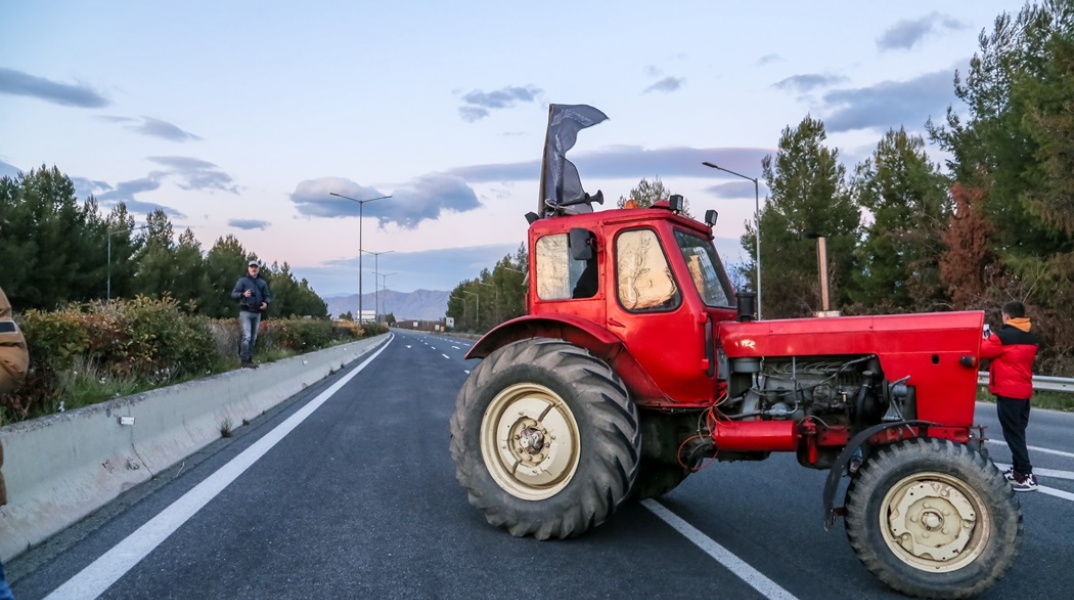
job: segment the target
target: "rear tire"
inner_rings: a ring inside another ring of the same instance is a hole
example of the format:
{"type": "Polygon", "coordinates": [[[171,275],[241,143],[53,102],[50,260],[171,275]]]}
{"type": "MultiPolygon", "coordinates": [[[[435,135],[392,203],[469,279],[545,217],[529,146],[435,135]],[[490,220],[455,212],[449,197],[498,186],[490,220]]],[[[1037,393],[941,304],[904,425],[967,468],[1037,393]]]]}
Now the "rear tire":
{"type": "Polygon", "coordinates": [[[1023,526],[1021,509],[1012,489],[995,465],[969,447],[946,440],[917,438],[875,450],[851,482],[847,492],[846,531],[852,547],[865,566],[893,589],[917,597],[959,599],[977,596],[1001,578],[1011,566],[1020,549],[1023,526]]]}
{"type": "Polygon", "coordinates": [[[458,481],[467,489],[470,503],[484,513],[489,524],[503,527],[516,536],[531,535],[540,539],[574,537],[605,521],[626,498],[638,473],[641,439],[637,409],[629,399],[625,386],[609,365],[582,349],[560,340],[533,339],[514,342],[495,351],[478,365],[458,394],[451,422],[451,451],[458,481]]]}

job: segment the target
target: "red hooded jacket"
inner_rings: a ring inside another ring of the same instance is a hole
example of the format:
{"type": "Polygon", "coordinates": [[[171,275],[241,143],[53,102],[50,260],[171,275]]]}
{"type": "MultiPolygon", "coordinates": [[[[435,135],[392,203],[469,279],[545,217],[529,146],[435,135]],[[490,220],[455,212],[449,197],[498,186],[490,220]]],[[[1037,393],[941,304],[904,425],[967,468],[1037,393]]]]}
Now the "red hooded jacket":
{"type": "Polygon", "coordinates": [[[1030,331],[1030,322],[1028,318],[1016,318],[1008,321],[1000,330],[983,341],[981,349],[981,358],[991,359],[989,390],[994,395],[1017,399],[1029,399],[1032,395],[1032,367],[1037,351],[1037,340],[1030,331]]]}

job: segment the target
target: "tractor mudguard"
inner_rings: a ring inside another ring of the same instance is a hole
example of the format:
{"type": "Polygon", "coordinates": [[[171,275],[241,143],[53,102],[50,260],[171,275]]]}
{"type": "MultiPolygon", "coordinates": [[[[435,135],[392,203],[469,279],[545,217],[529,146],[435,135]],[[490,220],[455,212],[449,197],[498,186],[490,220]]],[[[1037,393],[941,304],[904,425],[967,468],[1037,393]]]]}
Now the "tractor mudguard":
{"type": "Polygon", "coordinates": [[[484,358],[499,348],[519,340],[538,337],[561,339],[582,348],[611,365],[627,386],[632,398],[640,407],[674,407],[678,404],[667,397],[625,346],[620,338],[593,322],[577,316],[560,314],[554,315],[543,314],[534,316],[522,316],[499,325],[480,339],[466,355],[465,359],[484,358]]]}
{"type": "Polygon", "coordinates": [[[587,348],[595,355],[608,360],[614,357],[623,346],[622,340],[594,322],[574,315],[559,314],[555,315],[529,315],[516,318],[501,324],[484,335],[466,355],[465,359],[484,358],[500,347],[519,340],[536,337],[546,337],[563,339],[581,347],[587,348]]]}
{"type": "Polygon", "coordinates": [[[833,507],[835,495],[843,472],[856,451],[868,438],[881,431],[888,429],[906,426],[936,426],[936,424],[928,421],[912,420],[883,423],[867,428],[857,433],[844,448],[832,466],[827,477],[823,494],[823,503],[825,519],[824,527],[826,531],[830,529],[839,513],[840,509],[833,507]]]}

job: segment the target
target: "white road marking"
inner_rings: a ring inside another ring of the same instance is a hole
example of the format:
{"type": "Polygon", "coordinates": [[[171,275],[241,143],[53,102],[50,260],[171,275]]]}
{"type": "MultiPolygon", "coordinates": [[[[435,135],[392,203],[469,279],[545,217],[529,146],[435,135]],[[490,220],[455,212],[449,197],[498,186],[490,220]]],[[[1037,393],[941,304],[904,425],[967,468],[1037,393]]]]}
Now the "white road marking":
{"type": "Polygon", "coordinates": [[[449,359],[451,358],[447,355],[442,353],[442,355],[445,359],[449,359]]]}
{"type": "Polygon", "coordinates": [[[640,503],[720,563],[730,571],[767,598],[774,600],[797,600],[795,596],[790,593],[694,527],[676,515],[654,499],[646,499],[640,503]]]}
{"type": "Polygon", "coordinates": [[[458,346],[452,346],[452,349],[458,350],[461,348],[458,346]]]}
{"type": "MultiPolygon", "coordinates": [[[[1042,453],[1074,458],[1074,453],[1033,446],[1026,446],[1029,450],[1042,453]]],[[[990,439],[985,441],[988,443],[1005,446],[1007,445],[1004,441],[990,439]]]]}
{"type": "Polygon", "coordinates": [[[388,342],[371,356],[279,425],[170,505],[84,569],[47,596],[45,600],[85,600],[97,598],[206,505],[358,374],[389,346],[393,338],[389,338],[388,342]]]}
{"type": "MultiPolygon", "coordinates": [[[[1041,468],[1033,467],[1032,472],[1039,477],[1044,477],[1068,480],[1074,480],[1074,472],[1041,468]]],[[[1011,464],[996,463],[996,466],[1001,470],[1005,470],[1011,468],[1011,464]]]]}
{"type": "Polygon", "coordinates": [[[409,345],[406,345],[405,348],[409,349],[413,346],[409,345]]]}
{"type": "Polygon", "coordinates": [[[1074,494],[1053,488],[1038,485],[1038,491],[1042,493],[1070,501],[1074,502],[1074,494]]]}
{"type": "Polygon", "coordinates": [[[471,372],[470,370],[464,369],[464,372],[469,375],[471,372]]]}
{"type": "Polygon", "coordinates": [[[436,347],[432,346],[429,347],[433,350],[436,350],[436,347]]]}

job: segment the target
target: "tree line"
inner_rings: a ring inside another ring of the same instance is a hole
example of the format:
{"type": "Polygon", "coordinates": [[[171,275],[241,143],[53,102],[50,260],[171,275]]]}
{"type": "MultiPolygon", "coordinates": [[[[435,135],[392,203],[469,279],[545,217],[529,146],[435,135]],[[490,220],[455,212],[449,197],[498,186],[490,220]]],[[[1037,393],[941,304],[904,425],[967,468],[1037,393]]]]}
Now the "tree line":
{"type": "MultiPolygon", "coordinates": [[[[42,167],[16,176],[0,178],[0,264],[2,268],[2,286],[16,311],[31,309],[52,310],[71,303],[141,296],[156,298],[167,296],[179,301],[186,312],[216,318],[231,317],[236,313],[236,303],[229,297],[236,280],[246,272],[247,262],[257,258],[232,235],[221,237],[206,252],[189,227],[176,238],[167,214],[160,208],[149,214],[144,225],[137,225],[123,202],[105,213],[93,196],[79,202],[72,180],[56,167],[42,167]]],[[[271,286],[273,299],[269,314],[273,316],[302,316],[327,318],[327,306],[304,279],[297,279],[286,262],[262,267],[261,274],[271,286]]]]}
{"type": "MultiPolygon", "coordinates": [[[[826,237],[832,308],[849,315],[985,309],[993,323],[998,323],[998,307],[1011,298],[1026,303],[1043,345],[1037,371],[1070,375],[1074,367],[1074,111],[1074,2],[1055,0],[1026,4],[1018,13],[998,15],[991,31],[983,31],[967,74],[953,73],[954,93],[965,106],[949,107],[943,118],[924,123],[928,141],[947,155],[942,165],[930,159],[925,138],[902,129],[886,131],[869,157],[849,169],[841,161],[838,148],[829,147],[823,120],[809,116],[782,131],[775,154],[764,158],[760,167],[768,191],[760,213],[762,302],[765,319],[809,316],[822,308],[815,237],[826,237]]],[[[524,271],[524,248],[514,257],[505,257],[495,268],[458,285],[449,302],[448,313],[466,328],[483,329],[524,313],[524,297],[497,295],[512,272],[500,268],[508,263],[524,271]],[[475,315],[479,297],[482,315],[475,315]]],[[[740,241],[748,257],[745,264],[732,266],[734,280],[753,292],[757,261],[755,242],[758,226],[750,220],[740,241]]],[[[644,206],[671,194],[658,177],[653,183],[644,179],[627,197],[644,206]]]]}

